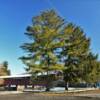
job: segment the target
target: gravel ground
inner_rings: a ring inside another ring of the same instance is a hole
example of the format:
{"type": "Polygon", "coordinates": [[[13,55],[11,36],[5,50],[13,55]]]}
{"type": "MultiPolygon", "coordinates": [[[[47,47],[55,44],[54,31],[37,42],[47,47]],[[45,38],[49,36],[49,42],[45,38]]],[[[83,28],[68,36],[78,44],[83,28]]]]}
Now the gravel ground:
{"type": "Polygon", "coordinates": [[[49,95],[51,96],[38,94],[30,93],[24,93],[22,94],[18,94],[4,95],[0,95],[0,100],[100,100],[100,98],[94,97],[88,97],[82,96],[84,97],[78,96],[61,96],[57,95],[55,96],[49,95]]]}

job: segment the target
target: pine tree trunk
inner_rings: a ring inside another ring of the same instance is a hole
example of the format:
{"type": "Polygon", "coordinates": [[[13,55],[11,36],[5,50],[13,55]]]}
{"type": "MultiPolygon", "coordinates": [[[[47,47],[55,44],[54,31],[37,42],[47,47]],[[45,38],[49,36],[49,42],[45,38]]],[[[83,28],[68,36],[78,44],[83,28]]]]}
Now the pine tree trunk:
{"type": "Polygon", "coordinates": [[[65,90],[69,91],[68,90],[69,86],[68,81],[65,85],[65,90]]]}
{"type": "Polygon", "coordinates": [[[50,89],[48,85],[46,87],[46,92],[49,91],[50,91],[50,89]]]}
{"type": "Polygon", "coordinates": [[[49,72],[47,70],[47,76],[48,76],[46,81],[47,81],[46,87],[46,91],[50,91],[50,83],[49,85],[50,82],[48,74],[49,76],[49,72]]]}
{"type": "Polygon", "coordinates": [[[49,69],[50,59],[48,54],[47,61],[47,80],[46,91],[50,91],[50,85],[49,74],[48,67],[49,69]]]}

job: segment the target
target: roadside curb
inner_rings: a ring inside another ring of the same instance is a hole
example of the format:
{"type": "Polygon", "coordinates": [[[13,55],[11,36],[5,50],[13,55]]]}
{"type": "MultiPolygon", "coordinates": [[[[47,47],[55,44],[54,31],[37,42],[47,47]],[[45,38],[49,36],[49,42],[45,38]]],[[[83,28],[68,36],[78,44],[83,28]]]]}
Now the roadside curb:
{"type": "Polygon", "coordinates": [[[73,93],[82,92],[94,90],[100,90],[97,88],[76,88],[78,89],[74,88],[69,88],[68,92],[67,90],[54,90],[47,92],[44,91],[46,90],[25,90],[22,92],[27,92],[40,93],[73,93]]]}

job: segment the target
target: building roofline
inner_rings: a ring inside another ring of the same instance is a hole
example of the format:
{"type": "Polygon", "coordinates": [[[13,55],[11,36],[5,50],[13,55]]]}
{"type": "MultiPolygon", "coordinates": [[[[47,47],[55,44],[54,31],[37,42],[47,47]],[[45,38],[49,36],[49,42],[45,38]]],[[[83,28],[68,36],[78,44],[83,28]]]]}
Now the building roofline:
{"type": "Polygon", "coordinates": [[[20,75],[14,75],[4,76],[0,76],[0,79],[12,78],[16,78],[27,77],[31,77],[31,74],[24,74],[20,75]]]}

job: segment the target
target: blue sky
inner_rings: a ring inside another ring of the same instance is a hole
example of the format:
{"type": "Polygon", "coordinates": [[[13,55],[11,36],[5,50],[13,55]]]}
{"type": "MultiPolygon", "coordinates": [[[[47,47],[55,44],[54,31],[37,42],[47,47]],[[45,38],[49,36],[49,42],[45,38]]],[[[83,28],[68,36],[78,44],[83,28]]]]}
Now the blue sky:
{"type": "Polygon", "coordinates": [[[6,60],[9,62],[9,67],[11,70],[12,74],[18,74],[26,72],[24,70],[25,65],[18,59],[18,58],[23,55],[24,51],[19,48],[22,44],[23,43],[28,41],[27,37],[24,34],[26,27],[31,24],[32,17],[37,15],[38,14],[42,11],[49,9],[55,9],[58,13],[60,15],[67,21],[72,22],[77,25],[84,29],[85,32],[87,36],[91,38],[91,50],[95,53],[96,53],[100,54],[100,44],[99,46],[100,40],[100,0],[0,0],[0,61],[1,63],[6,60]]]}

